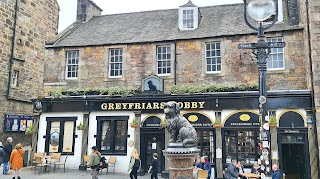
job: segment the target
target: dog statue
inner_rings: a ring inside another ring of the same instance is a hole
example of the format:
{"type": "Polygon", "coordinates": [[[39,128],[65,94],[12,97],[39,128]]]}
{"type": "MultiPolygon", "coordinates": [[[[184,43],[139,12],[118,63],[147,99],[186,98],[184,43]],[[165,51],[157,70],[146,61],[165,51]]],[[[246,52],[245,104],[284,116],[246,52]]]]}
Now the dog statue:
{"type": "Polygon", "coordinates": [[[166,116],[167,122],[166,124],[168,132],[170,133],[171,137],[171,138],[168,143],[183,143],[184,146],[196,146],[197,136],[196,130],[194,128],[189,122],[186,118],[181,115],[180,114],[180,107],[178,103],[173,101],[171,101],[164,104],[164,112],[166,116]]]}
{"type": "Polygon", "coordinates": [[[148,86],[151,92],[152,91],[157,91],[157,89],[155,85],[152,84],[154,83],[150,80],[149,82],[148,80],[148,86]]]}

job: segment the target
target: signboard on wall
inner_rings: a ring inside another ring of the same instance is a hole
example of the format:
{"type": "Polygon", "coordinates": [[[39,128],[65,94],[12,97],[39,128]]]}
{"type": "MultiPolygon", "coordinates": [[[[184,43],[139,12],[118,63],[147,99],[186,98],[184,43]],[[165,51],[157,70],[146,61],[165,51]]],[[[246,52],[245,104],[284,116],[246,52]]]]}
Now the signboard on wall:
{"type": "Polygon", "coordinates": [[[5,114],[4,121],[4,127],[3,131],[6,132],[22,132],[26,131],[27,128],[33,125],[33,116],[29,116],[11,115],[5,114]]]}
{"type": "Polygon", "coordinates": [[[189,112],[191,113],[187,113],[183,115],[190,123],[193,127],[198,128],[212,128],[213,126],[213,124],[210,118],[204,114],[202,114],[198,112],[189,112]]]}
{"type": "Polygon", "coordinates": [[[228,118],[226,120],[224,127],[231,127],[233,128],[244,127],[248,128],[255,127],[255,128],[260,127],[259,116],[260,115],[250,112],[240,112],[232,115],[228,118]]]}

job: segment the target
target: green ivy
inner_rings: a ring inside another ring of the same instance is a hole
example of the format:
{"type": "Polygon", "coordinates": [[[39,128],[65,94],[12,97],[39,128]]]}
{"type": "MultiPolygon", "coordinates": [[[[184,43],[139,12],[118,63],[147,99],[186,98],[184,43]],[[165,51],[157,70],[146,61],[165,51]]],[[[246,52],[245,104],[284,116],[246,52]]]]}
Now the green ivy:
{"type": "Polygon", "coordinates": [[[222,85],[218,84],[216,85],[202,85],[198,86],[192,85],[178,85],[172,86],[172,87],[170,91],[171,94],[194,94],[201,93],[220,92],[225,92],[240,91],[257,90],[259,89],[259,85],[258,84],[254,84],[246,85],[248,84],[232,85],[222,85]]]}

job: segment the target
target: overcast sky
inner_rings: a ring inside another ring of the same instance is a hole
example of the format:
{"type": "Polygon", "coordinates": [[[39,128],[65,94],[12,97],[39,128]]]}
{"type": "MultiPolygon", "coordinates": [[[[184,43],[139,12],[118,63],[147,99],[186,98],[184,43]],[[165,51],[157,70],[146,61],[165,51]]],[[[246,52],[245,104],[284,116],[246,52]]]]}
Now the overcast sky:
{"type": "MultiPolygon", "coordinates": [[[[103,14],[112,14],[119,13],[134,12],[151,10],[166,9],[174,9],[188,2],[188,0],[93,0],[97,5],[103,9],[103,14]]],[[[57,0],[60,6],[60,13],[59,32],[75,21],[76,17],[77,0],[57,0]]],[[[222,4],[240,3],[244,0],[192,0],[193,3],[199,6],[208,6],[222,4]]]]}

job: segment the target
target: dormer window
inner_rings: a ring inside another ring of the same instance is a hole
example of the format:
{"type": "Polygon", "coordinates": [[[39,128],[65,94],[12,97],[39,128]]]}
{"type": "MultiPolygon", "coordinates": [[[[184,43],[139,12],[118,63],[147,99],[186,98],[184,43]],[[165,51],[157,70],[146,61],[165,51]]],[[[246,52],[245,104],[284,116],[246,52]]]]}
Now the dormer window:
{"type": "Polygon", "coordinates": [[[194,27],[194,11],[192,10],[183,10],[183,28],[186,29],[193,29],[194,27]]]}
{"type": "Polygon", "coordinates": [[[179,29],[182,30],[194,30],[198,28],[199,16],[199,8],[190,1],[188,3],[184,5],[179,7],[179,29]]]}

